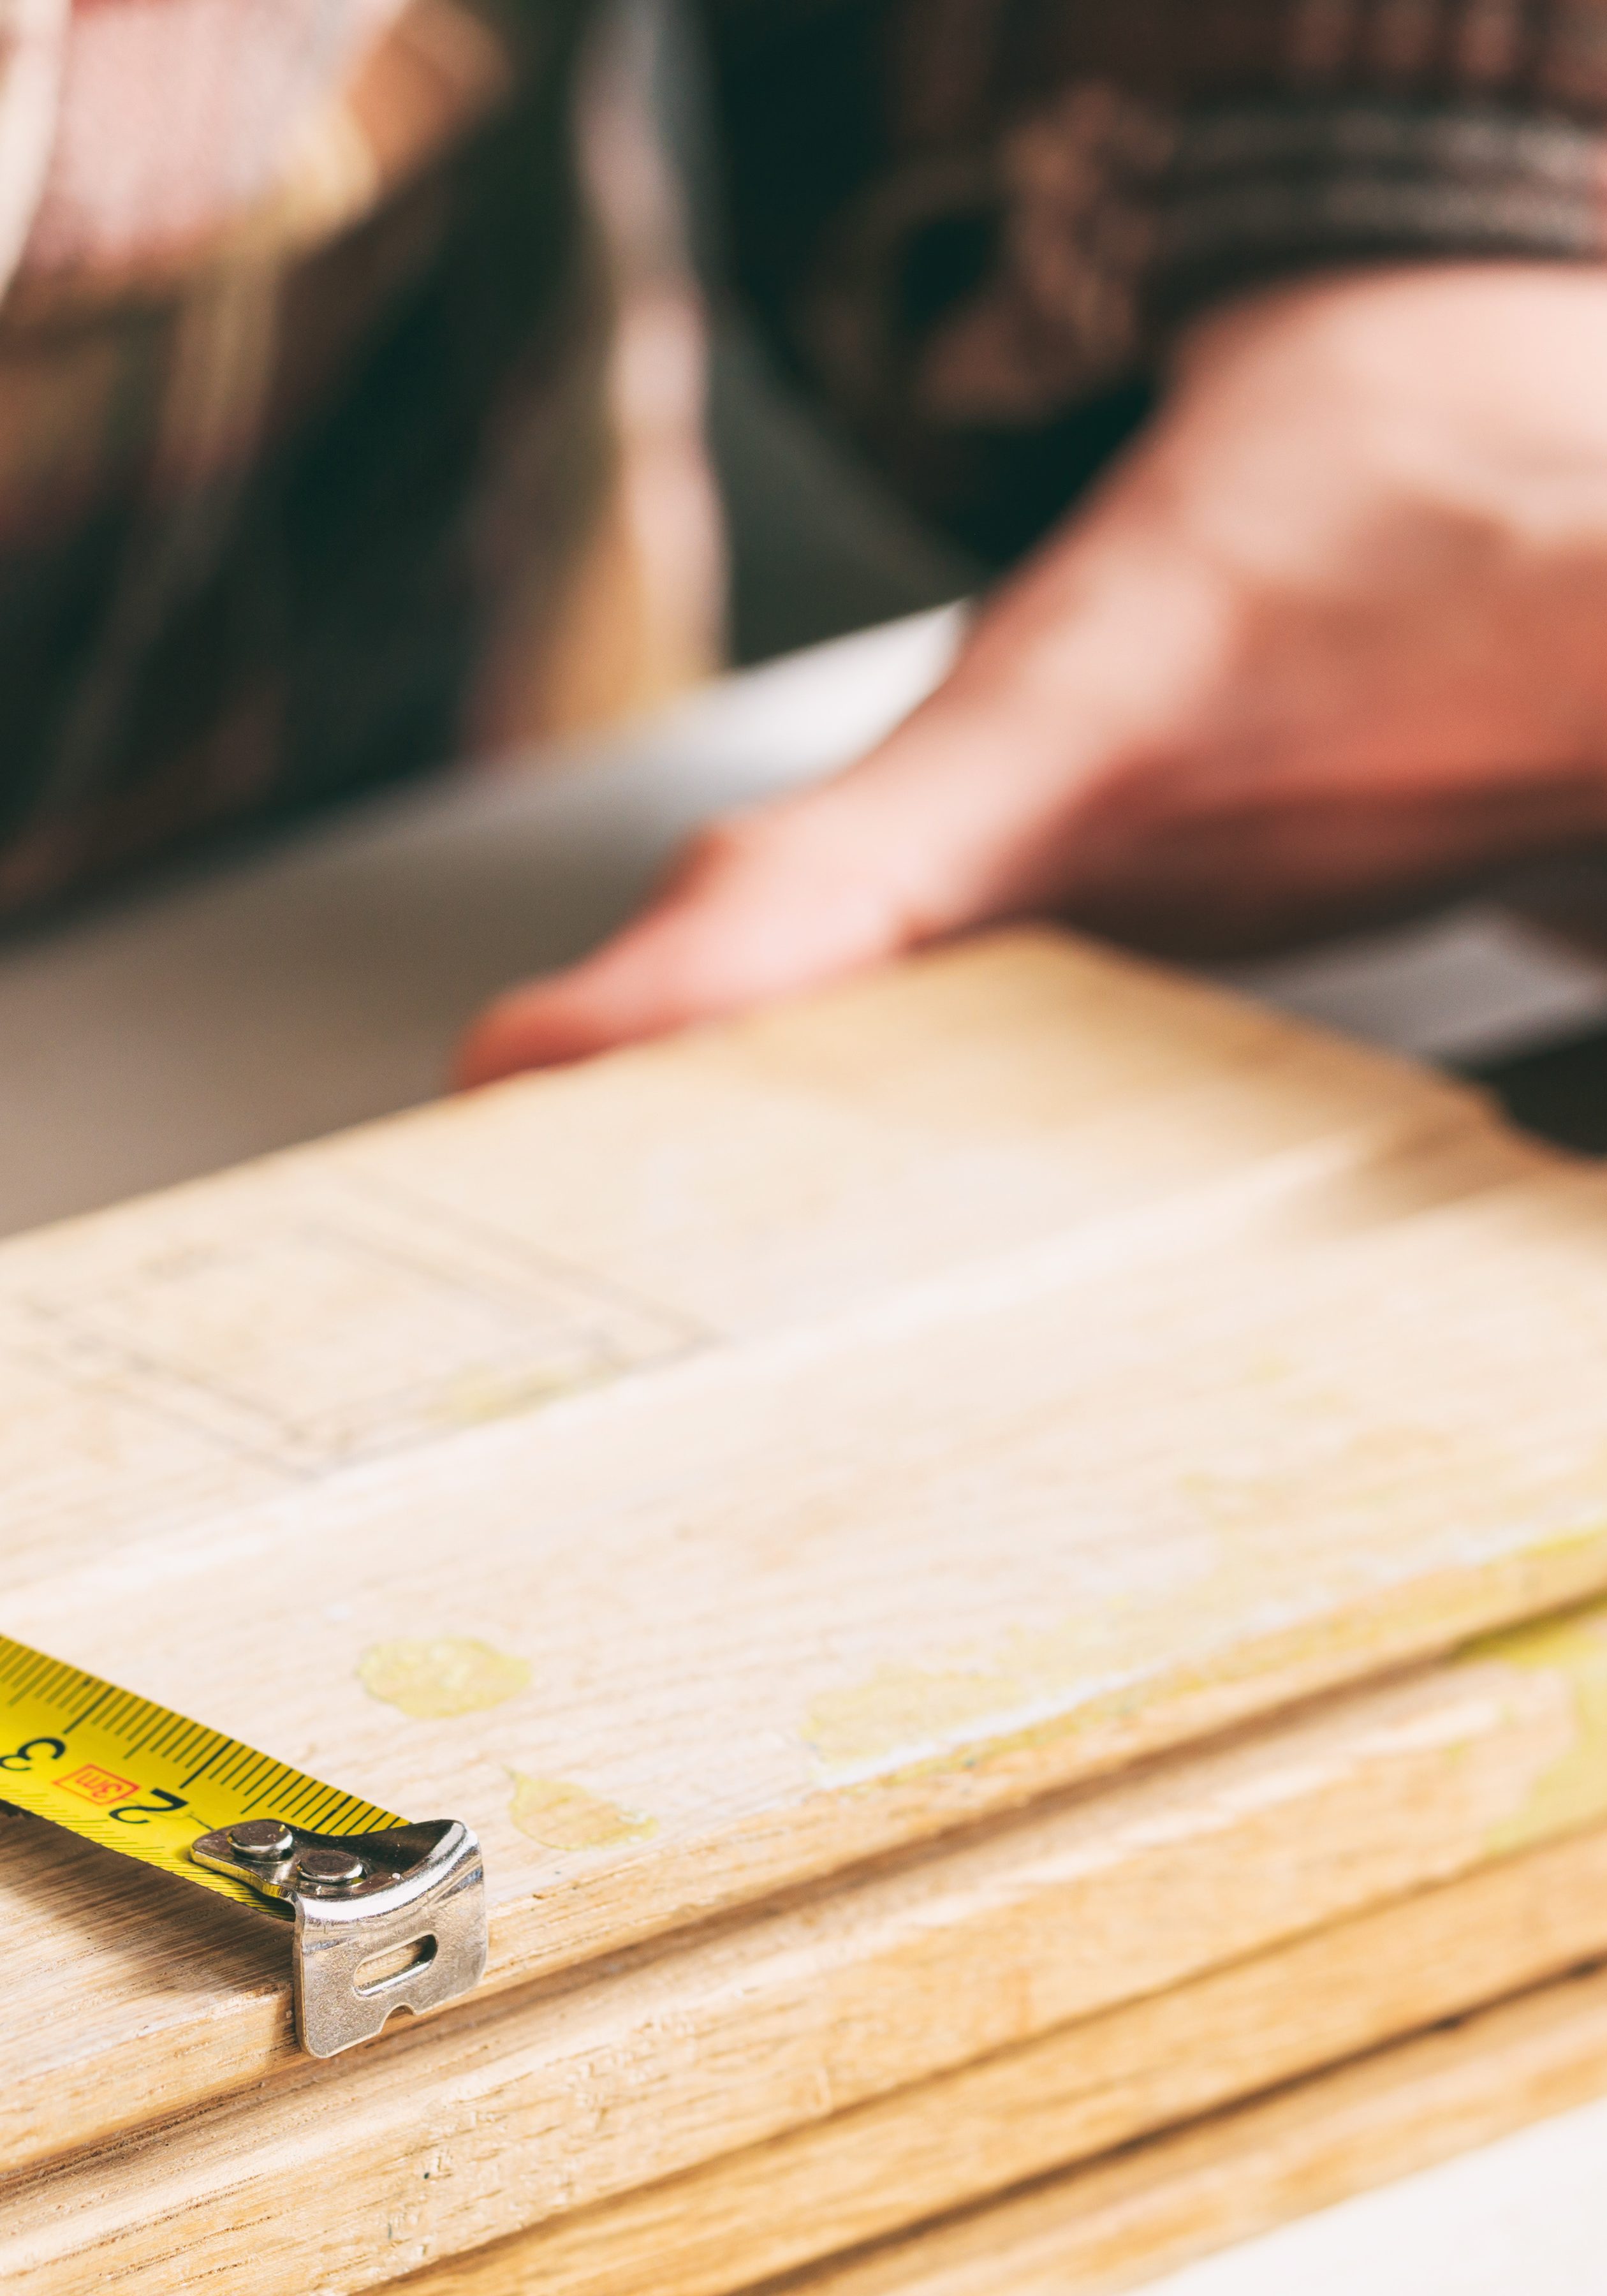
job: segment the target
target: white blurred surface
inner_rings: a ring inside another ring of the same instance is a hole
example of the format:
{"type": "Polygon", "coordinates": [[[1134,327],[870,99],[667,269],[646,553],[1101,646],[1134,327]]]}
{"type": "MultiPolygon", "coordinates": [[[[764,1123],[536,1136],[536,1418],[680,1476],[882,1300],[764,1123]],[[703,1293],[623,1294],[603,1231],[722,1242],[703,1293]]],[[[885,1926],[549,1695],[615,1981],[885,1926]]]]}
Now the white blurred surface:
{"type": "Polygon", "coordinates": [[[1365,1036],[1420,1057],[1445,1061],[1488,1061],[1587,1030],[1607,1013],[1607,965],[1491,903],[1468,902],[1436,917],[1264,964],[1223,968],[1218,978],[1317,1023],[1365,1036]]]}
{"type": "Polygon", "coordinates": [[[890,726],[940,675],[958,632],[958,615],[942,611],[841,641],[728,681],[626,735],[528,770],[453,776],[319,824],[266,855],[0,948],[0,1233],[37,1224],[187,1177],[430,1097],[440,1090],[456,1035],[498,989],[578,954],[627,914],[674,849],[700,821],[841,763],[890,726]]]}
{"type": "Polygon", "coordinates": [[[1547,2120],[1435,2168],[1298,2220],[1271,2234],[1145,2284],[1146,2296],[1598,2296],[1607,2286],[1607,2100],[1547,2120]]]}

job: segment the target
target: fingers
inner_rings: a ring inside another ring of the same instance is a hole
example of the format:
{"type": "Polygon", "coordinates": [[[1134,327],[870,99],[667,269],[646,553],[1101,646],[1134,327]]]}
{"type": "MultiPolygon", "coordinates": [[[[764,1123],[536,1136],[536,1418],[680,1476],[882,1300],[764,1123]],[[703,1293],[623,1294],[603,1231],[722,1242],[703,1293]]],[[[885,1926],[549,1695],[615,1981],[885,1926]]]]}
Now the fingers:
{"type": "Polygon", "coordinates": [[[597,953],[568,971],[510,992],[481,1016],[460,1051],[457,1080],[467,1085],[577,1057],[796,994],[955,929],[1006,891],[1008,877],[986,868],[974,827],[973,780],[988,781],[1004,797],[1010,776],[989,757],[999,738],[989,726],[952,724],[946,710],[822,789],[715,826],[693,843],[648,907],[597,953]]]}
{"type": "Polygon", "coordinates": [[[1554,468],[1535,447],[1492,452],[1479,410],[1461,406],[1449,447],[1439,437],[1444,395],[1423,336],[1406,331],[1407,360],[1381,357],[1368,299],[1356,284],[1333,297],[1259,300],[1195,346],[1162,414],[982,619],[945,686],[873,754],[830,784],[716,830],[700,843],[643,915],[580,966],[506,996],[474,1028],[458,1069],[467,1083],[586,1054],[796,993],[946,933],[1040,908],[1177,951],[1257,939],[1329,921],[1353,900],[1391,899],[1513,849],[1537,849],[1562,822],[1597,816],[1576,790],[1523,791],[1561,758],[1600,762],[1596,578],[1574,570],[1574,509],[1521,473],[1554,468]]]}
{"type": "Polygon", "coordinates": [[[521,1070],[565,1062],[783,996],[875,959],[906,944],[917,929],[902,907],[898,881],[869,862],[858,821],[858,791],[849,791],[842,801],[818,808],[783,806],[715,827],[693,843],[648,908],[594,955],[565,972],[514,989],[482,1013],[460,1050],[458,1083],[481,1084],[521,1070]]]}
{"type": "Polygon", "coordinates": [[[1077,541],[1032,571],[982,622],[947,684],[865,760],[822,787],[714,828],[694,845],[646,911],[595,954],[570,970],[512,991],[480,1017],[460,1050],[456,1079],[466,1086],[578,1057],[799,993],[948,933],[1050,902],[1063,890],[1081,807],[1176,698],[1203,642],[1197,586],[1162,579],[1152,568],[1127,582],[1077,541]]]}

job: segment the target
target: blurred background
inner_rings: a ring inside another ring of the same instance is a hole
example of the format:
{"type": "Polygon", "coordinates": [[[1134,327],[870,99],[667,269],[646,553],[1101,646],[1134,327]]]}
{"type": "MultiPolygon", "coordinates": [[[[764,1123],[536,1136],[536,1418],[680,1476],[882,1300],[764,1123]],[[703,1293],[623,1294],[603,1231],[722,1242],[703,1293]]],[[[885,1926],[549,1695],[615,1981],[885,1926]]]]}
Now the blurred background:
{"type": "Polygon", "coordinates": [[[598,38],[580,108],[581,164],[600,219],[620,315],[610,383],[619,453],[611,511],[577,579],[556,645],[533,669],[543,688],[523,716],[543,734],[571,734],[660,703],[718,667],[744,666],[951,600],[976,586],[978,569],[905,512],[868,464],[828,433],[777,376],[756,334],[723,288],[714,155],[695,33],[669,0],[619,0],[598,38]]]}
{"type": "MultiPolygon", "coordinates": [[[[496,715],[470,746],[496,770],[422,778],[316,817],[258,827],[0,938],[0,1234],[193,1176],[429,1098],[442,1089],[455,1039],[477,1008],[508,983],[570,961],[628,915],[680,842],[702,822],[834,770],[880,738],[945,672],[981,570],[918,525],[865,463],[790,391],[723,284],[714,151],[695,37],[671,0],[616,0],[591,57],[575,130],[619,321],[604,381],[613,441],[611,484],[553,618],[511,633],[496,715]]],[[[1225,974],[1231,984],[1317,1021],[1459,1067],[1496,1088],[1520,1119],[1576,1147],[1607,1151],[1607,944],[1601,864],[1541,870],[1397,930],[1225,974]]]]}

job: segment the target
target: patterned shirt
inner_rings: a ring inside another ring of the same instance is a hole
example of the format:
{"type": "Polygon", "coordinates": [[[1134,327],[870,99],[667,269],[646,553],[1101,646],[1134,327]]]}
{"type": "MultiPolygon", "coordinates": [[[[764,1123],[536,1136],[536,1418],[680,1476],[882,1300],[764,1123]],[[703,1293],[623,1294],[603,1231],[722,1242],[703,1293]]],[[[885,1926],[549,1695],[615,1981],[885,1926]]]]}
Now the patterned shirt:
{"type": "MultiPolygon", "coordinates": [[[[567,107],[589,0],[5,0],[0,46],[0,913],[23,910],[225,822],[358,790],[449,758],[504,602],[551,586],[583,533],[607,460],[598,377],[606,311],[572,179],[567,107]]],[[[1602,255],[1607,0],[702,0],[723,127],[734,275],[794,374],[921,508],[979,548],[1004,555],[1042,529],[1142,411],[1169,333],[1207,302],[1249,283],[1327,263],[1496,253],[1594,259],[1602,255]]]]}

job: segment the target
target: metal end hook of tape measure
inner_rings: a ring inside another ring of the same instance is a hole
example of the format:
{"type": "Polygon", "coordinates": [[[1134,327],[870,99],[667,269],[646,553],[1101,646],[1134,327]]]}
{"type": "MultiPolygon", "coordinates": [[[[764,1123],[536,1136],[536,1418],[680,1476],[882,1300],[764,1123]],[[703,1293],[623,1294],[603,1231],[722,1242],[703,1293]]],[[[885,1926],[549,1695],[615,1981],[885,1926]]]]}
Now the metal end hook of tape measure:
{"type": "Polygon", "coordinates": [[[426,1821],[357,1835],[322,1835],[273,1818],[245,1822],[203,1835],[190,1848],[193,1859],[294,1912],[293,1986],[297,2028],[303,2048],[325,2058],[377,2035],[394,2009],[426,2010],[455,1997],[479,1983],[488,1959],[483,1864],[475,1833],[457,1820],[426,1821]]]}

